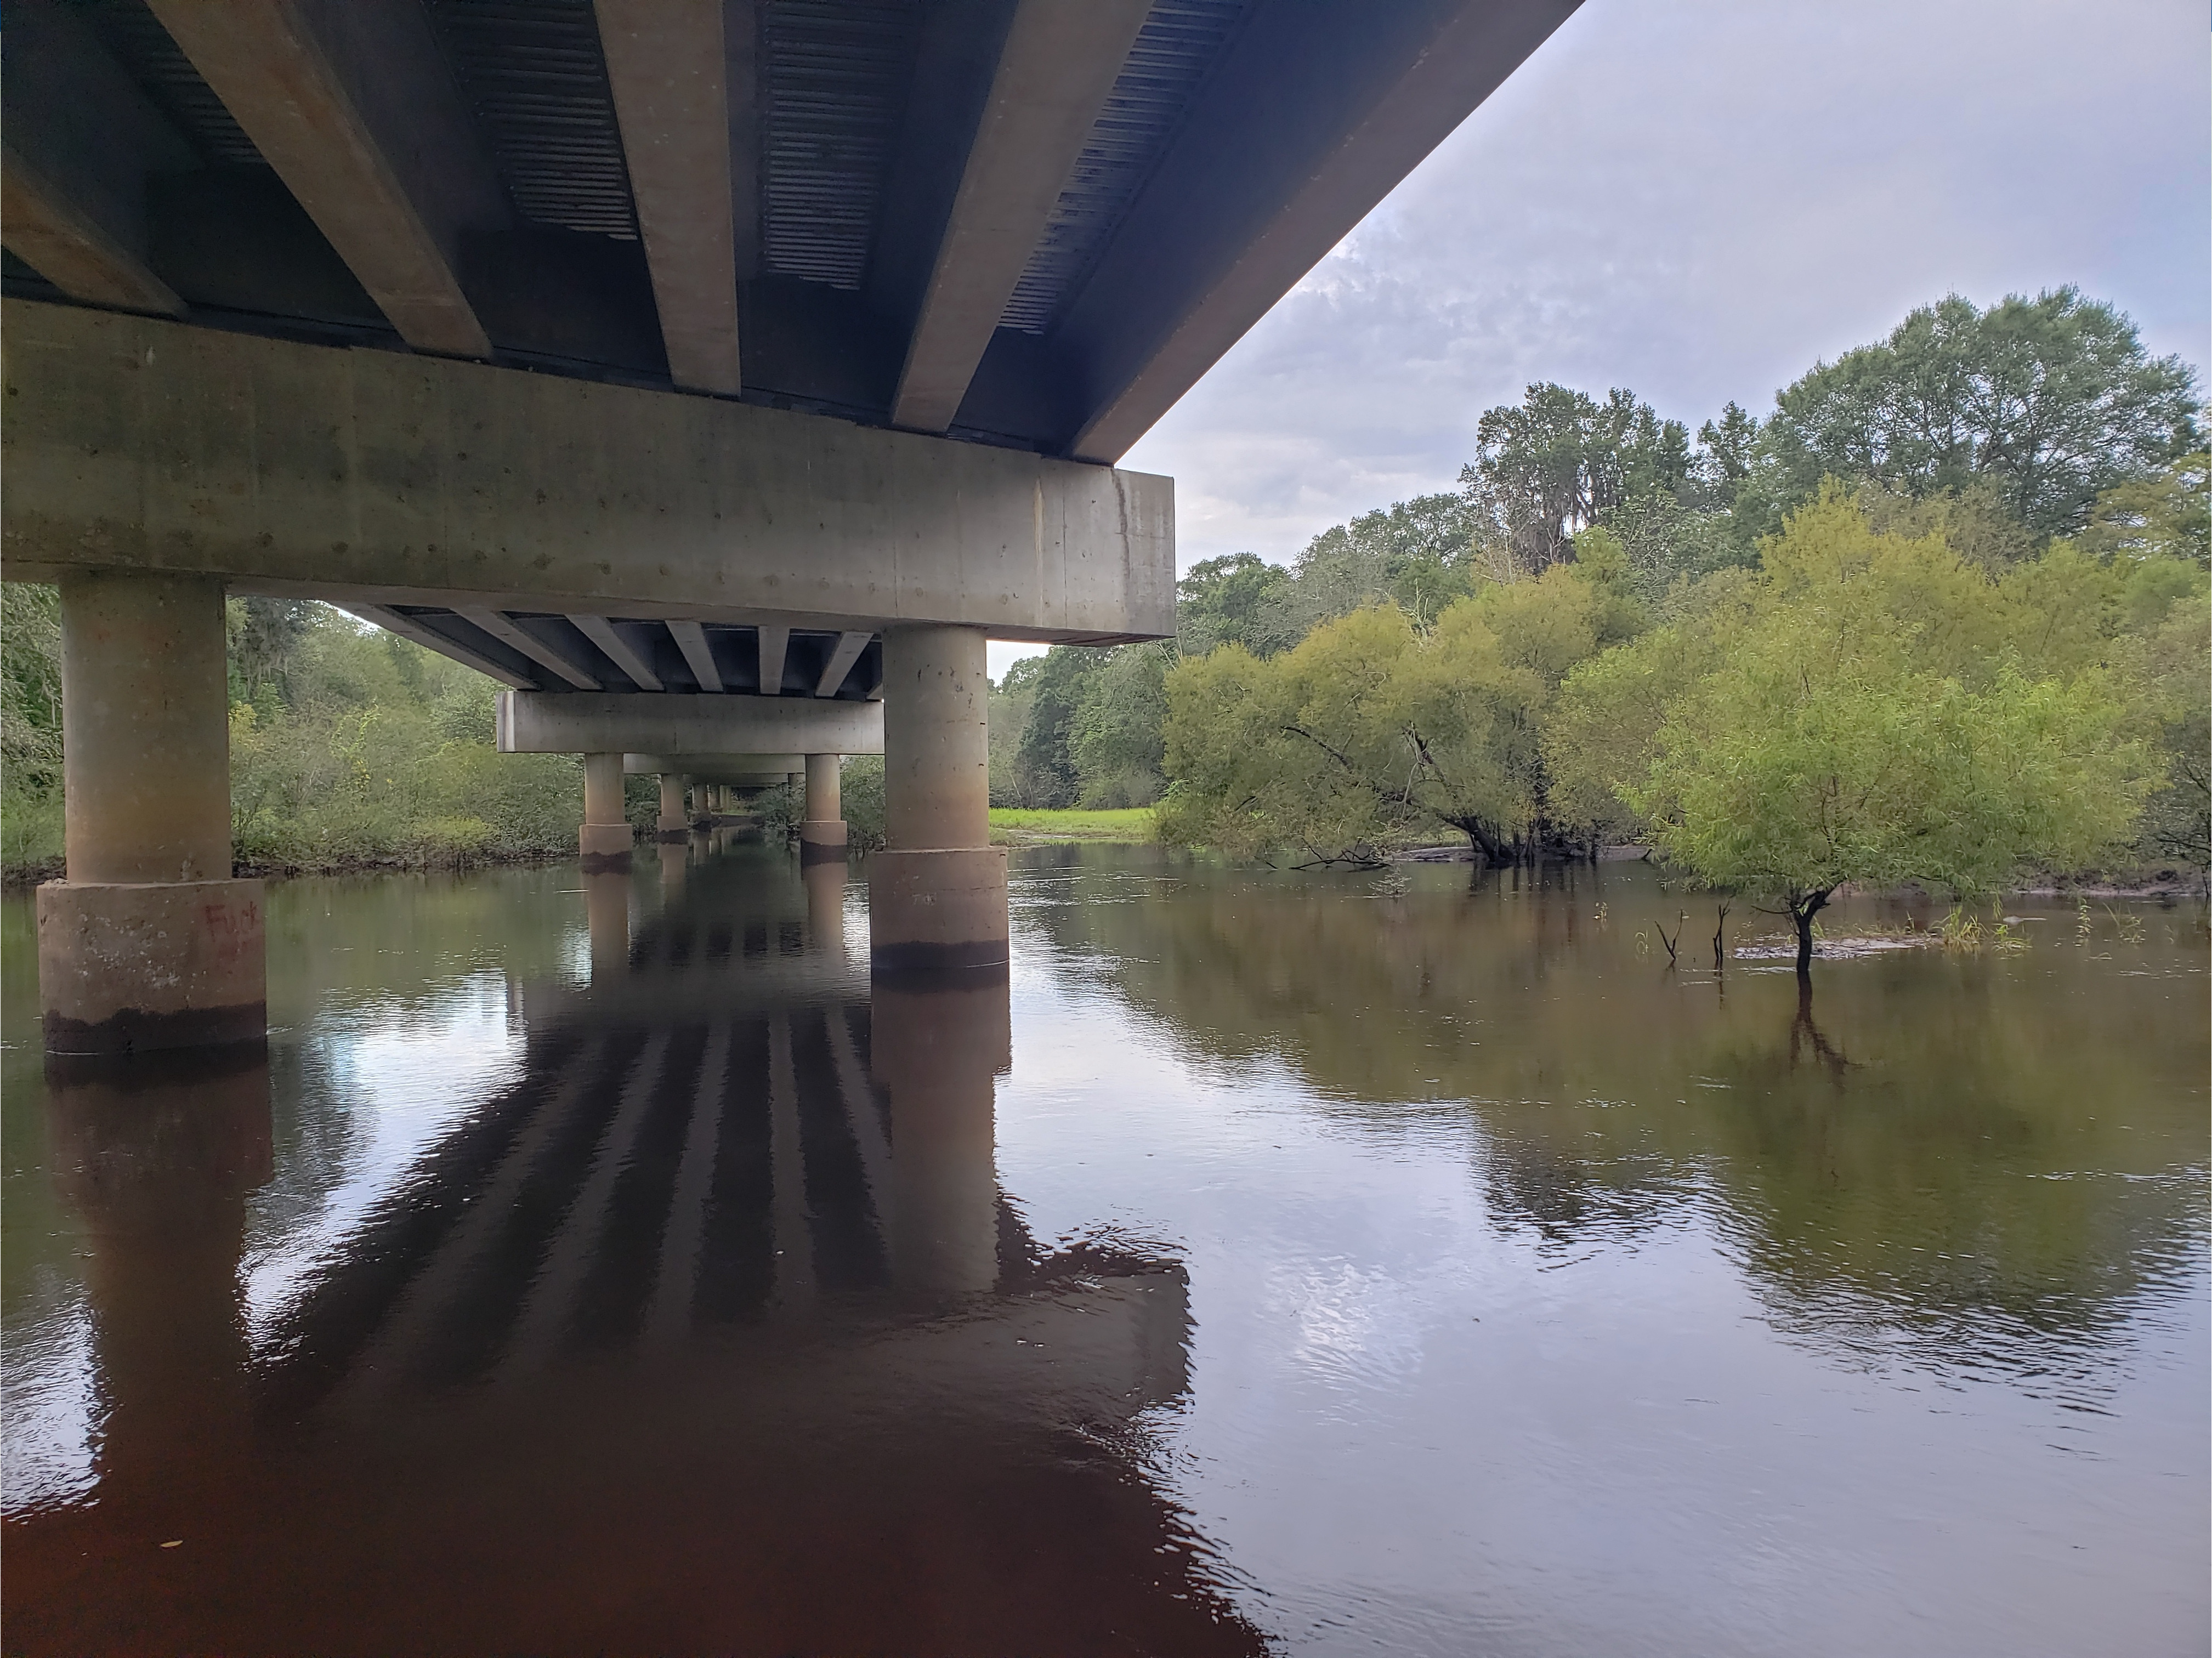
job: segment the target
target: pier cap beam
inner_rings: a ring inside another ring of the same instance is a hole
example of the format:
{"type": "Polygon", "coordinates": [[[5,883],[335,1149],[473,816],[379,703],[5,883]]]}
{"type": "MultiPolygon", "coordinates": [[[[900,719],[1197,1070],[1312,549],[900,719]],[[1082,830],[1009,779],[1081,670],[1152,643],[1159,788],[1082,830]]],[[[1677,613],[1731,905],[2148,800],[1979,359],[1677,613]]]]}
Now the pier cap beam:
{"type": "Polygon", "coordinates": [[[0,547],[15,579],[49,580],[69,568],[155,570],[221,578],[235,591],[299,595],[345,604],[438,605],[876,631],[891,623],[954,623],[1034,642],[1114,642],[1174,634],[1173,486],[1169,479],[943,438],[860,427],[832,417],[431,357],[310,345],[25,300],[1,301],[9,417],[0,428],[8,495],[0,547]]]}
{"type": "Polygon", "coordinates": [[[804,763],[796,757],[808,753],[883,754],[884,705],[872,701],[825,699],[625,693],[537,693],[509,690],[500,694],[497,717],[497,749],[502,753],[583,753],[605,751],[683,758],[674,769],[692,770],[691,761],[718,756],[776,756],[778,763],[760,769],[789,771],[804,763]]]}

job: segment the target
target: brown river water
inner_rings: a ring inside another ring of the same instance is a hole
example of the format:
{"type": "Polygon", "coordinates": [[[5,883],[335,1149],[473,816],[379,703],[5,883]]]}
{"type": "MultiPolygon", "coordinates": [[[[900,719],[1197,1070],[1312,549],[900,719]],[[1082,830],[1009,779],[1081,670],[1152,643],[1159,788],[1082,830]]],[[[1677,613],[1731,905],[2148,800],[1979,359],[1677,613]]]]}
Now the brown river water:
{"type": "MultiPolygon", "coordinates": [[[[2014,900],[2008,950],[1884,949],[1816,963],[1811,999],[1755,939],[1778,923],[1738,907],[1716,972],[1711,901],[1666,892],[1646,865],[1492,873],[1425,865],[1390,876],[1233,870],[1140,847],[1033,847],[1013,853],[1014,967],[999,986],[870,985],[863,864],[825,876],[765,848],[698,844],[595,884],[569,868],[281,883],[270,888],[268,1053],[210,1064],[49,1070],[39,1053],[30,904],[0,906],[4,993],[4,1651],[11,1654],[679,1654],[2191,1655],[2208,1651],[2208,936],[2203,905],[2014,900]]],[[[1938,920],[1929,906],[1858,900],[1823,918],[1837,943],[1938,920]]]]}

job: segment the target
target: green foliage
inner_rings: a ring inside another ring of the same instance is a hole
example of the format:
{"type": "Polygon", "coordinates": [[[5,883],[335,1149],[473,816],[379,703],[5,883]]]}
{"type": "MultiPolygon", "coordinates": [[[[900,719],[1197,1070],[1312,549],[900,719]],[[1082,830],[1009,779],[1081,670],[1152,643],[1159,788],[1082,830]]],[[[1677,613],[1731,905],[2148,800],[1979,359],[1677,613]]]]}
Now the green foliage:
{"type": "Polygon", "coordinates": [[[1233,643],[1260,657],[1273,655],[1295,643],[1299,632],[1291,623],[1288,589],[1292,577],[1286,568],[1246,551],[1200,562],[1178,584],[1177,627],[1179,648],[1184,655],[1200,656],[1221,645],[1233,643]]]}
{"type": "Polygon", "coordinates": [[[1009,693],[1027,698],[1028,710],[1013,756],[1012,786],[1002,805],[1047,808],[1066,808],[1078,805],[1083,787],[1073,749],[1078,718],[1090,679],[1099,669],[1099,653],[1081,647],[1056,647],[1042,657],[1024,659],[1011,667],[1004,681],[1009,693]]]}
{"type": "MultiPolygon", "coordinates": [[[[2101,664],[2031,665],[2019,647],[2036,622],[2026,581],[2009,591],[1934,538],[1877,535],[1855,503],[1832,489],[1765,549],[1765,576],[1702,641],[1657,636],[1645,643],[1646,660],[1681,643],[1693,646],[1697,671],[1644,691],[1660,711],[1640,774],[1635,744],[1615,744],[1604,757],[1618,794],[1643,817],[1664,854],[1706,883],[1778,900],[1798,921],[1802,968],[1808,957],[1810,920],[1842,883],[1922,881],[1966,894],[1992,891],[2029,862],[2077,868],[2125,841],[2160,770],[2150,743],[2132,727],[2123,682],[2101,664]]],[[[1594,711],[1626,701],[1635,661],[1592,670],[1576,693],[1594,711]]]]}
{"type": "Polygon", "coordinates": [[[1090,809],[1124,809],[1151,805],[1164,788],[1164,677],[1173,660],[1173,647],[1164,642],[1121,647],[1103,652],[1086,683],[1073,720],[1070,749],[1081,785],[1079,804],[1090,809]]]}
{"type": "Polygon", "coordinates": [[[1460,474],[1463,489],[1482,519],[1479,533],[1516,573],[1535,574],[1574,556],[1574,537],[1633,498],[1674,494],[1691,476],[1692,459],[1687,430],[1680,422],[1663,419],[1627,390],[1614,388],[1602,404],[1572,388],[1546,383],[1528,386],[1521,405],[1492,408],[1479,422],[1477,457],[1460,474]]]}
{"type": "Polygon", "coordinates": [[[2078,540],[2084,550],[2102,559],[2165,557],[2212,567],[2212,454],[2201,449],[2179,458],[2155,477],[2132,479],[2115,485],[2099,496],[2078,540]]]}
{"type": "Polygon", "coordinates": [[[1166,767],[1176,782],[1161,807],[1162,837],[1176,842],[1216,844],[1250,856],[1284,852],[1316,863],[1371,861],[1391,841],[1448,824],[1491,858],[1506,858],[1580,837],[1581,826],[1561,822],[1553,807],[1540,738],[1566,673],[1595,652],[1632,637],[1644,625],[1641,608],[1626,589],[1626,563],[1617,543],[1593,538],[1584,562],[1551,568],[1539,581],[1490,586],[1447,608],[1425,633],[1396,604],[1374,604],[1316,628],[1289,653],[1264,661],[1234,646],[1179,665],[1167,677],[1166,767]]]}
{"type": "Polygon", "coordinates": [[[1957,295],[1912,312],[1886,340],[1821,364],[1779,394],[1777,412],[1759,434],[1759,463],[1751,470],[1769,512],[1810,499],[1823,477],[1870,483],[1915,498],[1958,493],[1986,481],[2003,510],[2039,538],[2080,531],[2100,494],[2129,480],[2147,477],[2203,444],[2197,422],[2195,376],[2179,357],[2150,358],[2130,320],[2115,308],[2065,286],[2030,299],[2012,295],[1984,313],[1957,295]]]}
{"type": "MultiPolygon", "coordinates": [[[[580,811],[580,766],[573,756],[499,756],[493,748],[495,688],[489,680],[403,639],[363,629],[336,611],[313,605],[252,700],[234,703],[230,732],[234,853],[245,864],[273,867],[319,867],[373,860],[459,862],[483,857],[562,853],[573,847],[580,811]],[[272,687],[290,688],[265,714],[272,687]]],[[[638,780],[625,793],[653,799],[652,780],[638,780]]]]}
{"type": "Polygon", "coordinates": [[[853,850],[864,852],[879,848],[885,843],[884,768],[883,756],[847,756],[841,768],[841,805],[848,826],[848,845],[853,850]]]}

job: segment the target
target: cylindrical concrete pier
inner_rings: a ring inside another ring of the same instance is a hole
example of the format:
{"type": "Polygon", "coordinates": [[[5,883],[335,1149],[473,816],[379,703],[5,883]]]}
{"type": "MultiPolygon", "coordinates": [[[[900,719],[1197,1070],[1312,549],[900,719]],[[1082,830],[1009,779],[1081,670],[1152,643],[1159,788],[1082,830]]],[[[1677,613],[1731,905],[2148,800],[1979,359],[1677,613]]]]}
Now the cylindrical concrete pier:
{"type": "Polygon", "coordinates": [[[589,753],[584,756],[585,817],[579,835],[582,867],[586,873],[623,872],[630,867],[634,836],[624,816],[623,756],[620,752],[589,753]]]}
{"type": "Polygon", "coordinates": [[[66,881],[42,884],[38,897],[41,997],[48,1049],[70,1054],[118,1053],[259,1039],[265,1032],[263,890],[259,881],[232,879],[228,747],[228,705],[222,586],[208,579],[88,572],[67,575],[61,586],[66,881]]]}
{"type": "Polygon", "coordinates": [[[659,779],[660,799],[656,828],[658,840],[661,842],[681,842],[689,836],[690,824],[685,811],[684,778],[676,773],[661,773],[659,779]]]}
{"type": "Polygon", "coordinates": [[[884,635],[886,849],[871,858],[869,867],[872,965],[878,978],[954,971],[999,976],[1006,969],[1008,931],[1005,853],[988,845],[988,683],[985,636],[978,629],[915,626],[890,629],[884,635]]]}
{"type": "Polygon", "coordinates": [[[810,754],[805,758],[804,808],[799,835],[802,867],[822,862],[844,862],[848,854],[848,827],[842,816],[841,789],[841,756],[834,754],[810,754]]]}

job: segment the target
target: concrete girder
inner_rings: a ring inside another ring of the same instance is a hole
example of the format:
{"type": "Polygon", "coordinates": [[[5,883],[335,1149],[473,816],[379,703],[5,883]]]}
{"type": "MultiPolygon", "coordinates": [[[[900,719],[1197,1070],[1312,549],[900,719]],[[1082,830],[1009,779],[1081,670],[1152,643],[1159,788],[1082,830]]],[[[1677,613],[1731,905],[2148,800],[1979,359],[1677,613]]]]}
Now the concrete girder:
{"type": "Polygon", "coordinates": [[[884,704],[874,701],[737,695],[708,696],[619,693],[589,694],[506,691],[500,695],[497,720],[497,750],[510,753],[582,753],[608,751],[669,756],[772,755],[784,758],[811,753],[884,754],[884,704]]]}
{"type": "Polygon", "coordinates": [[[152,11],[404,340],[416,349],[465,357],[489,358],[492,346],[459,281],[459,240],[465,232],[502,228],[510,218],[506,196],[417,0],[149,0],[152,11]]]}
{"type": "Polygon", "coordinates": [[[817,681],[815,694],[818,698],[833,696],[842,686],[873,635],[866,631],[842,631],[817,681]]]}
{"type": "Polygon", "coordinates": [[[677,386],[735,396],[742,387],[732,167],[732,131],[725,41],[724,0],[594,0],[599,32],[672,379],[677,386]]]}
{"type": "Polygon", "coordinates": [[[700,623],[688,619],[676,619],[667,623],[671,636],[674,639],[702,691],[720,693],[725,689],[719,666],[714,660],[700,623]]]}
{"type": "Polygon", "coordinates": [[[1103,462],[1117,459],[1576,9],[1581,0],[1436,0],[1387,6],[1256,7],[1147,190],[1121,226],[1058,330],[1079,346],[1090,407],[1064,452],[1103,462]]]}
{"type": "Polygon", "coordinates": [[[711,783],[772,783],[784,781],[793,772],[803,771],[806,756],[797,754],[763,754],[755,755],[696,754],[672,755],[629,752],[623,755],[623,771],[631,775],[678,775],[711,783]]]}
{"type": "Polygon", "coordinates": [[[40,580],[68,568],[133,568],[220,576],[234,588],[349,602],[544,611],[852,629],[906,622],[969,626],[1008,640],[1103,643],[1170,635],[1175,625],[1173,485],[1168,479],[787,411],[426,357],[329,348],[187,327],[165,321],[9,298],[3,303],[9,417],[0,428],[9,489],[1,530],[11,574],[40,580]]]}
{"type": "Polygon", "coordinates": [[[358,617],[449,657],[509,688],[523,689],[535,689],[535,682],[478,652],[471,650],[419,623],[413,617],[386,607],[356,603],[340,607],[358,617]]]}
{"type": "Polygon", "coordinates": [[[484,605],[461,605],[456,612],[472,625],[498,639],[531,659],[540,664],[580,690],[597,691],[602,689],[599,680],[541,639],[501,612],[484,605]]]}
{"type": "Polygon", "coordinates": [[[1079,155],[1151,9],[1149,0],[1097,0],[1075,7],[1056,0],[1021,0],[1014,13],[914,327],[891,410],[891,424],[911,430],[941,434],[951,426],[1079,155]]]}
{"type": "Polygon", "coordinates": [[[8,9],[6,52],[0,57],[0,106],[5,115],[5,165],[0,165],[0,238],[8,248],[74,300],[124,309],[179,316],[185,308],[178,295],[147,265],[146,185],[149,173],[184,171],[198,165],[189,145],[109,56],[76,11],[52,0],[18,0],[8,9]]]}
{"type": "Polygon", "coordinates": [[[781,695],[791,629],[787,627],[763,625],[757,629],[757,671],[756,683],[759,694],[765,695],[781,695]]]}
{"type": "Polygon", "coordinates": [[[607,617],[579,614],[570,618],[574,624],[596,644],[641,690],[659,691],[665,688],[650,666],[607,617]]]}

